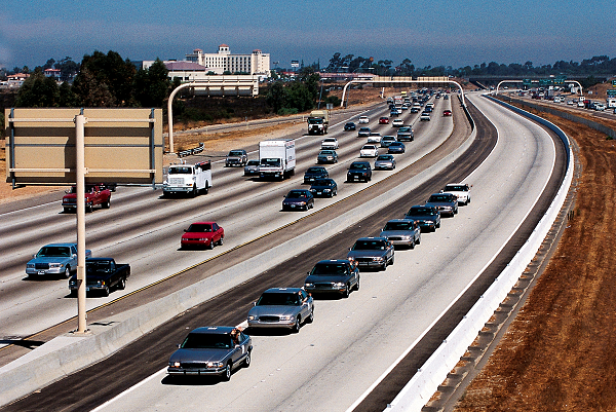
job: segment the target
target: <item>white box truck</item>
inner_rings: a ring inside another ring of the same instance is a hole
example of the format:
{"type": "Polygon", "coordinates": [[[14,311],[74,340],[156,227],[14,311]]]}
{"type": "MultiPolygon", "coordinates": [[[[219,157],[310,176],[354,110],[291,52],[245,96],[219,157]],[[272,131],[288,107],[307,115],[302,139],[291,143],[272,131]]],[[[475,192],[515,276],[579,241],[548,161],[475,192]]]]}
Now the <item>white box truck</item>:
{"type": "Polygon", "coordinates": [[[259,172],[261,178],[274,178],[282,180],[286,177],[294,174],[296,164],[295,141],[290,139],[285,139],[281,140],[270,140],[259,142],[259,172]]]}
{"type": "Polygon", "coordinates": [[[212,184],[211,164],[210,161],[203,161],[193,165],[183,163],[170,165],[168,169],[167,178],[163,184],[163,196],[180,193],[188,194],[194,197],[200,193],[207,193],[212,184]]]}
{"type": "Polygon", "coordinates": [[[315,134],[327,134],[328,130],[329,120],[329,112],[326,110],[313,110],[307,120],[308,124],[308,132],[310,135],[315,134]]]}

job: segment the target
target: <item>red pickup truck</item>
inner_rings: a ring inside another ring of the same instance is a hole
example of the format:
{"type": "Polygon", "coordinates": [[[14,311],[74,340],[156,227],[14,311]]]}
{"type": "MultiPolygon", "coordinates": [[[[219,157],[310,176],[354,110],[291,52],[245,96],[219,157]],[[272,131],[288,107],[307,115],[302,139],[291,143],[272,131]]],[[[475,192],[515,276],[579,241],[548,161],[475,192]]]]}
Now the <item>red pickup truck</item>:
{"type": "MultiPolygon", "coordinates": [[[[109,189],[103,188],[98,185],[86,185],[85,192],[85,205],[86,211],[91,212],[93,207],[100,204],[102,208],[110,208],[110,203],[111,193],[109,189]]],[[[62,199],[62,205],[66,213],[73,211],[76,211],[77,206],[76,191],[76,186],[73,186],[62,199]]]]}

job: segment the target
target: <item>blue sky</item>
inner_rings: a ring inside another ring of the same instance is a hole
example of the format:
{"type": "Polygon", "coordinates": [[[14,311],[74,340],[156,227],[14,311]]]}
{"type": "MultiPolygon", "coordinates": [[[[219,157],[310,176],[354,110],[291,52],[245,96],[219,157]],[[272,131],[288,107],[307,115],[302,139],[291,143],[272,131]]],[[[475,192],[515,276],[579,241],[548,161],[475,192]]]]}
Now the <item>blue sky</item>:
{"type": "Polygon", "coordinates": [[[281,67],[289,67],[292,59],[303,60],[306,64],[319,60],[324,66],[335,52],[392,60],[397,64],[407,57],[417,66],[440,65],[458,67],[494,61],[505,64],[532,61],[535,65],[551,63],[557,60],[577,61],[597,55],[616,56],[616,38],[615,34],[616,6],[614,0],[560,1],[530,0],[448,0],[409,1],[395,0],[313,0],[225,1],[191,0],[180,1],[160,0],[141,1],[81,0],[29,1],[5,1],[0,8],[0,65],[8,68],[43,65],[50,57],[57,61],[68,55],[76,61],[96,50],[105,52],[113,50],[132,60],[182,59],[195,48],[216,53],[218,44],[227,43],[233,53],[248,53],[257,48],[271,54],[271,61],[279,61],[281,67]]]}

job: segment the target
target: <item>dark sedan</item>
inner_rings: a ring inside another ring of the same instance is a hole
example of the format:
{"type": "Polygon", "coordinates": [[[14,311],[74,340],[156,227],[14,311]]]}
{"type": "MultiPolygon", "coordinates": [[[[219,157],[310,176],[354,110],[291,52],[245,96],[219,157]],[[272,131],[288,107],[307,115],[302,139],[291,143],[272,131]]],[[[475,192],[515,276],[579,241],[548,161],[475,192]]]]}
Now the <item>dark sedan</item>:
{"type": "Polygon", "coordinates": [[[389,145],[388,149],[388,153],[391,154],[400,154],[405,153],[405,146],[403,143],[399,142],[394,142],[389,145]]]}
{"type": "Polygon", "coordinates": [[[351,163],[347,173],[347,182],[356,182],[360,181],[369,182],[372,176],[372,170],[371,166],[369,162],[361,161],[358,161],[351,163]]]}
{"type": "Polygon", "coordinates": [[[356,266],[347,260],[324,260],[317,263],[309,273],[303,288],[307,291],[314,294],[323,293],[331,293],[341,294],[347,298],[353,289],[359,290],[360,284],[360,275],[356,266]]]}
{"type": "Polygon", "coordinates": [[[354,122],[347,122],[344,127],[344,130],[347,131],[352,131],[356,130],[356,126],[354,122]]]}
{"type": "Polygon", "coordinates": [[[405,217],[405,219],[409,219],[417,221],[423,233],[424,232],[433,232],[440,227],[441,223],[440,213],[438,211],[435,207],[425,206],[419,205],[415,205],[410,208],[405,217]]]}
{"type": "Polygon", "coordinates": [[[230,380],[232,371],[243,365],[247,367],[251,364],[251,354],[253,347],[251,337],[232,327],[219,327],[201,327],[190,332],[178,349],[171,356],[168,364],[167,373],[171,375],[186,376],[196,376],[215,375],[220,376],[225,380],[230,380]]]}
{"type": "Polygon", "coordinates": [[[304,175],[304,183],[311,183],[319,179],[329,177],[329,174],[325,168],[326,167],[318,166],[314,166],[308,168],[304,175]]]}
{"type": "Polygon", "coordinates": [[[435,193],[430,196],[425,206],[435,207],[441,215],[446,214],[453,218],[458,212],[458,203],[457,196],[450,193],[435,193]]]}
{"type": "Polygon", "coordinates": [[[311,186],[310,190],[315,197],[332,197],[337,195],[337,188],[338,190],[337,184],[334,180],[330,178],[324,179],[319,179],[314,182],[311,186]]]}
{"type": "Polygon", "coordinates": [[[371,132],[371,129],[368,127],[361,127],[358,132],[358,137],[369,137],[371,132]]]}
{"type": "Polygon", "coordinates": [[[295,189],[288,192],[288,193],[282,203],[282,210],[308,210],[314,207],[314,197],[310,191],[305,189],[295,189]]]}
{"type": "Polygon", "coordinates": [[[388,265],[393,265],[394,261],[394,244],[385,237],[365,237],[357,240],[349,250],[347,258],[351,263],[355,264],[360,268],[367,268],[385,270],[388,265]]]}

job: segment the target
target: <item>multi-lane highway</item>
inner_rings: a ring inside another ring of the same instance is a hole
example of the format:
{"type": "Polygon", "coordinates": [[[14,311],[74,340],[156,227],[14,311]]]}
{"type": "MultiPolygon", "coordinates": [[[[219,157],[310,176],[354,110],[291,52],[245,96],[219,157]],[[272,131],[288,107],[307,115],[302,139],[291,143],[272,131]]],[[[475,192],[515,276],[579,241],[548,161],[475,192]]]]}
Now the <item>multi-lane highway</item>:
{"type": "MultiPolygon", "coordinates": [[[[525,222],[529,225],[549,200],[542,196],[559,177],[558,148],[546,130],[481,98],[471,96],[470,100],[489,120],[477,119],[482,131],[468,153],[441,175],[411,191],[407,196],[332,238],[237,288],[184,314],[99,364],[55,384],[3,410],[27,410],[43,402],[54,410],[82,410],[92,408],[114,397],[102,410],[274,410],[346,410],[357,404],[364,410],[378,410],[382,403],[367,404],[366,392],[407,348],[421,341],[467,290],[483,274],[525,222]],[[260,333],[254,336],[255,348],[251,368],[237,371],[228,384],[206,379],[194,382],[170,380],[163,371],[169,354],[189,329],[209,324],[237,324],[243,321],[252,301],[268,286],[301,286],[305,273],[317,260],[344,257],[349,246],[359,236],[375,235],[387,219],[399,217],[413,204],[420,203],[447,182],[463,180],[473,184],[473,201],[453,219],[444,219],[443,227],[433,234],[426,234],[416,250],[396,251],[396,263],[383,272],[362,272],[361,289],[346,300],[329,299],[316,301],[315,322],[294,335],[260,333]]],[[[89,216],[90,246],[98,256],[108,254],[133,265],[133,289],[204,259],[202,252],[186,253],[177,250],[179,234],[187,221],[203,216],[219,221],[231,233],[238,233],[238,239],[226,238],[225,249],[296,219],[279,211],[281,195],[300,182],[262,183],[236,177],[237,171],[220,170],[211,196],[182,200],[162,200],[142,190],[127,190],[115,198],[112,221],[99,212],[89,216]]],[[[25,335],[68,318],[75,309],[60,281],[36,282],[24,281],[19,261],[33,241],[44,243],[63,239],[67,219],[58,208],[29,228],[27,213],[11,215],[12,238],[17,244],[7,265],[14,279],[7,278],[8,296],[15,300],[0,309],[13,310],[11,317],[41,317],[36,305],[46,304],[55,319],[46,323],[31,322],[25,335]],[[19,236],[43,226],[36,237],[21,241],[19,236]],[[30,308],[28,300],[40,295],[48,295],[30,308]],[[29,292],[32,287],[42,289],[39,294],[29,292]]],[[[397,161],[400,177],[418,167],[455,135],[450,119],[434,115],[434,121],[416,126],[416,141],[407,145],[412,150],[397,161]]],[[[364,140],[342,134],[338,126],[331,133],[342,141],[342,164],[330,168],[339,183],[364,140]]],[[[342,185],[338,201],[346,196],[340,207],[394,186],[388,180],[351,198],[347,197],[364,185],[342,185]]],[[[298,141],[300,171],[314,162],[319,139],[307,138],[298,141]]],[[[17,331],[22,322],[5,320],[0,329],[17,331]]],[[[324,220],[340,211],[336,207],[311,218],[324,220]]],[[[463,126],[462,113],[453,106],[457,126],[463,126]]],[[[439,101],[434,112],[440,113],[448,102],[439,101]]],[[[317,199],[316,212],[330,201],[317,199]]],[[[56,205],[41,206],[41,214],[56,205]]],[[[386,176],[392,172],[378,172],[377,177],[386,176]]]]}

